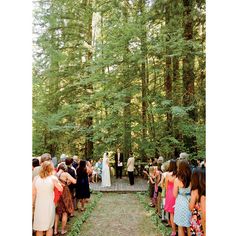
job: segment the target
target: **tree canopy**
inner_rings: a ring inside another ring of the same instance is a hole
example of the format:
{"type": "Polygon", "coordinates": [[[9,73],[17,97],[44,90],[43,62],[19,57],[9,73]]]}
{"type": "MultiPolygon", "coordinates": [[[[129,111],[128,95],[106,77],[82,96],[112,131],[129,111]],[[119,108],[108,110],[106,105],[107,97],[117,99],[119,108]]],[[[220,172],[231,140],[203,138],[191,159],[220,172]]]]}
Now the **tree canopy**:
{"type": "Polygon", "coordinates": [[[149,156],[157,157],[161,155],[170,158],[180,152],[185,151],[196,157],[205,156],[205,1],[193,0],[172,1],[168,0],[59,0],[38,0],[34,2],[33,49],[33,155],[39,155],[46,151],[58,156],[62,153],[72,155],[76,154],[84,158],[97,158],[106,150],[114,150],[119,145],[123,151],[126,159],[131,150],[144,161],[149,156]]]}

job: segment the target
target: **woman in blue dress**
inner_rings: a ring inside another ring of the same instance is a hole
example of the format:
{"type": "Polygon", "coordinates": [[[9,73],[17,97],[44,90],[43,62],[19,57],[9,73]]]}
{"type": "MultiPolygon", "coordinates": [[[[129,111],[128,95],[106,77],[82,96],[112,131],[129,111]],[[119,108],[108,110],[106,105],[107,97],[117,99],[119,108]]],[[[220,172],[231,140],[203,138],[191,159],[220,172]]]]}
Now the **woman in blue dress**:
{"type": "Polygon", "coordinates": [[[187,228],[188,236],[190,236],[190,229],[191,221],[190,223],[191,216],[191,212],[189,209],[189,202],[191,193],[190,192],[190,191],[191,170],[190,166],[186,160],[180,160],[178,164],[178,168],[176,177],[177,177],[174,182],[174,186],[173,193],[176,198],[174,216],[174,223],[179,226],[178,227],[178,236],[183,236],[185,235],[184,230],[184,228],[187,228]]]}

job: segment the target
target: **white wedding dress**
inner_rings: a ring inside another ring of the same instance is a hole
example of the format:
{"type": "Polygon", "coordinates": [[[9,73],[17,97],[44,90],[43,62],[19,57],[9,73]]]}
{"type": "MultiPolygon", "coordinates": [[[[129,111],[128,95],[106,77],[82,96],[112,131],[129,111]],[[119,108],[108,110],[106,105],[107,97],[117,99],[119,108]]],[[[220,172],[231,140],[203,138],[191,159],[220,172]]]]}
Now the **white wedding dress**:
{"type": "Polygon", "coordinates": [[[106,153],[104,153],[102,167],[102,182],[101,186],[104,187],[109,187],[111,186],[110,175],[110,170],[108,165],[109,161],[108,157],[107,157],[106,153]]]}

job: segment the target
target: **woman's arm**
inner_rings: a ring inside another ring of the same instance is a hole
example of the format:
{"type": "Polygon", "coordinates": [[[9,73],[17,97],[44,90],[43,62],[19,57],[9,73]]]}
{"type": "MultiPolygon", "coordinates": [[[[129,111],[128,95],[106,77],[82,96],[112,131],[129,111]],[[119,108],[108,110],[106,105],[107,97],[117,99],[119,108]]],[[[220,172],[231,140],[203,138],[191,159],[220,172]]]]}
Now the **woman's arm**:
{"type": "Polygon", "coordinates": [[[165,188],[167,192],[168,181],[168,177],[169,177],[167,173],[165,180],[165,188]]]}
{"type": "Polygon", "coordinates": [[[37,178],[34,178],[34,180],[32,184],[32,207],[34,208],[35,207],[35,203],[37,191],[35,185],[35,179],[37,178]]]}
{"type": "Polygon", "coordinates": [[[197,200],[198,190],[196,189],[197,190],[192,190],[191,193],[191,197],[189,205],[190,212],[191,211],[193,210],[197,200]]]}
{"type": "Polygon", "coordinates": [[[66,174],[67,182],[69,179],[70,183],[76,184],[74,183],[76,183],[76,179],[72,177],[69,173],[64,173],[66,174]]]}
{"type": "Polygon", "coordinates": [[[179,181],[177,177],[174,181],[174,185],[173,192],[174,197],[176,198],[178,194],[179,182],[179,181]]]}
{"type": "Polygon", "coordinates": [[[61,184],[58,179],[54,176],[53,177],[53,182],[55,187],[61,192],[63,191],[63,188],[61,184]]]}
{"type": "Polygon", "coordinates": [[[202,214],[201,216],[202,218],[201,217],[202,221],[201,222],[203,227],[204,235],[206,234],[206,198],[205,196],[201,196],[200,202],[200,206],[202,214]]]}
{"type": "Polygon", "coordinates": [[[127,166],[128,168],[131,162],[130,159],[128,159],[127,166]]]}
{"type": "Polygon", "coordinates": [[[152,176],[149,177],[151,183],[154,184],[155,183],[152,176]]]}

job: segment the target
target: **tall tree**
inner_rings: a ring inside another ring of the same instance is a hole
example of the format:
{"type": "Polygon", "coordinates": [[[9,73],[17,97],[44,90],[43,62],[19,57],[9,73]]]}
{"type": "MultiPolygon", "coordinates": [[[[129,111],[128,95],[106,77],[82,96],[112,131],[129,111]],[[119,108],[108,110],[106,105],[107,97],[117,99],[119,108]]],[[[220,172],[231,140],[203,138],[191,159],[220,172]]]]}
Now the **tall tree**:
{"type": "MultiPolygon", "coordinates": [[[[194,6],[193,1],[194,0],[183,0],[184,12],[183,20],[184,26],[184,38],[186,41],[186,46],[184,55],[183,60],[183,105],[187,107],[188,106],[192,106],[192,107],[188,112],[190,118],[194,121],[196,121],[196,112],[194,85],[195,78],[194,69],[194,49],[192,45],[193,35],[193,23],[192,10],[194,6]]],[[[196,136],[193,134],[192,136],[186,135],[184,137],[185,144],[188,149],[189,149],[191,153],[193,153],[197,152],[196,147],[196,136]]]]}

